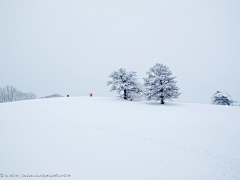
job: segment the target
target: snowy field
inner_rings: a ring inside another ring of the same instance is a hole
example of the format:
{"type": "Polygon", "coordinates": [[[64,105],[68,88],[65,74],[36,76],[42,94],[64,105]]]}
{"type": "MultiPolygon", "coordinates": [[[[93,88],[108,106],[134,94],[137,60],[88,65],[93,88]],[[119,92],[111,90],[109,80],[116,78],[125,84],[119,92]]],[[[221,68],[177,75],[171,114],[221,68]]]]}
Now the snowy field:
{"type": "MultiPolygon", "coordinates": [[[[88,180],[231,180],[240,180],[240,107],[168,102],[164,106],[155,102],[139,101],[132,102],[120,100],[116,98],[86,97],[40,99],[6,103],[0,103],[0,172],[2,176],[10,174],[26,175],[45,174],[68,174],[72,177],[52,178],[20,177],[24,179],[55,179],[88,180]]],[[[7,177],[0,177],[0,179],[18,179],[7,177]]]]}

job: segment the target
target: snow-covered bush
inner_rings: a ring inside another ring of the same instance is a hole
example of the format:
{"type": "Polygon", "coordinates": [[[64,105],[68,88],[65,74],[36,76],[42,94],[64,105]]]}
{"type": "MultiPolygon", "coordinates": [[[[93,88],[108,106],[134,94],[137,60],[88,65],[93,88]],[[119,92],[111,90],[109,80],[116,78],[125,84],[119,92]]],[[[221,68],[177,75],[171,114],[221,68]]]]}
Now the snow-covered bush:
{"type": "Polygon", "coordinates": [[[40,98],[51,98],[60,97],[64,97],[62,95],[58,94],[53,94],[48,96],[42,97],[40,98]]]}
{"type": "Polygon", "coordinates": [[[16,88],[12,86],[6,85],[8,86],[1,88],[0,86],[0,103],[7,102],[17,101],[24,100],[32,99],[36,99],[37,97],[34,93],[30,92],[31,93],[26,93],[22,92],[16,88]]]}
{"type": "Polygon", "coordinates": [[[111,90],[109,91],[116,91],[119,97],[126,100],[132,100],[136,98],[141,97],[142,89],[141,85],[137,82],[136,73],[137,72],[128,72],[124,69],[121,68],[117,71],[115,71],[111,73],[109,77],[113,80],[107,82],[108,85],[111,85],[111,90]]]}
{"type": "Polygon", "coordinates": [[[161,104],[164,104],[164,101],[167,99],[176,98],[180,95],[179,90],[179,89],[176,85],[175,76],[172,76],[172,72],[170,71],[168,67],[162,64],[157,63],[156,65],[151,68],[150,69],[148,72],[146,72],[148,76],[147,78],[144,78],[144,83],[145,87],[144,94],[145,95],[147,100],[157,100],[161,101],[161,104]]]}
{"type": "Polygon", "coordinates": [[[216,91],[213,95],[211,99],[212,99],[212,104],[223,105],[233,105],[234,102],[237,102],[235,101],[233,101],[230,95],[226,92],[216,91]]]}

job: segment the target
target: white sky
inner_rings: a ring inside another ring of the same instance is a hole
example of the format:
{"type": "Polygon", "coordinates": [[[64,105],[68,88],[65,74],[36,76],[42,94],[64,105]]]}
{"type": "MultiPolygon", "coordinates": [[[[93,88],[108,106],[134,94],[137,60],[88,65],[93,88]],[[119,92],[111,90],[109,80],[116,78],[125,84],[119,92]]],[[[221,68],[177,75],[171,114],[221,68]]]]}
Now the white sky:
{"type": "Polygon", "coordinates": [[[64,95],[87,95],[91,92],[96,96],[115,96],[115,93],[109,93],[110,88],[105,84],[109,80],[108,76],[111,72],[120,68],[125,68],[129,71],[137,71],[139,81],[143,82],[142,78],[146,77],[146,71],[158,62],[167,65],[177,78],[179,88],[182,93],[178,101],[206,103],[210,103],[210,98],[216,90],[228,92],[235,100],[240,101],[240,79],[240,0],[203,0],[199,1],[181,0],[168,1],[152,0],[101,1],[83,0],[43,0],[39,1],[29,0],[0,0],[0,86],[12,85],[25,92],[34,92],[39,97],[56,93],[64,95]]]}

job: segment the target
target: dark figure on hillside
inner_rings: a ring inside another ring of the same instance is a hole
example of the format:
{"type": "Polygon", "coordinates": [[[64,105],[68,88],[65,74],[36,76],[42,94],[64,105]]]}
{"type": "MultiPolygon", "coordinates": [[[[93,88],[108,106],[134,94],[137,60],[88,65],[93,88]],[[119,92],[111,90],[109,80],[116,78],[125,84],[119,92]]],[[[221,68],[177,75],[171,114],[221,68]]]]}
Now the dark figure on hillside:
{"type": "Polygon", "coordinates": [[[88,94],[90,95],[91,98],[93,94],[92,93],[88,94]]]}
{"type": "Polygon", "coordinates": [[[69,97],[69,95],[66,96],[69,97]]]}

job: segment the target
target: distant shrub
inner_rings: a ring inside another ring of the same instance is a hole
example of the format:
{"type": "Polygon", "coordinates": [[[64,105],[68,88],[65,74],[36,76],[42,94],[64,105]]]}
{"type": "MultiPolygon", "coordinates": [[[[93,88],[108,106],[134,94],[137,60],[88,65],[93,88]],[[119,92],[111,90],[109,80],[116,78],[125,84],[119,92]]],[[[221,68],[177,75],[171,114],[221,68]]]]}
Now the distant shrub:
{"type": "Polygon", "coordinates": [[[231,96],[226,92],[216,91],[211,99],[212,99],[212,104],[223,105],[232,105],[237,101],[232,100],[231,96]]]}
{"type": "Polygon", "coordinates": [[[42,97],[40,98],[50,98],[63,97],[62,95],[58,94],[53,94],[48,96],[42,97]]]}
{"type": "Polygon", "coordinates": [[[36,99],[37,97],[34,93],[30,92],[31,93],[25,93],[12,86],[6,85],[8,86],[2,87],[0,87],[0,103],[16,101],[32,99],[36,99]]]}

